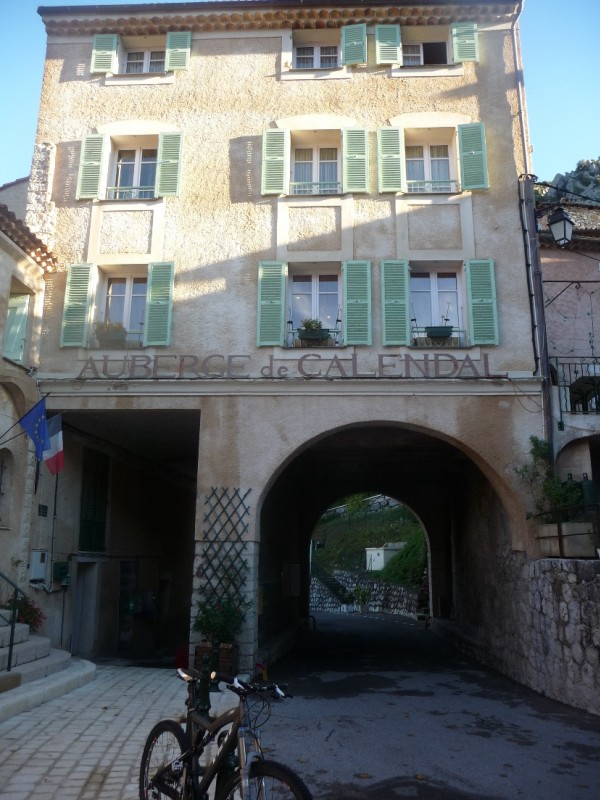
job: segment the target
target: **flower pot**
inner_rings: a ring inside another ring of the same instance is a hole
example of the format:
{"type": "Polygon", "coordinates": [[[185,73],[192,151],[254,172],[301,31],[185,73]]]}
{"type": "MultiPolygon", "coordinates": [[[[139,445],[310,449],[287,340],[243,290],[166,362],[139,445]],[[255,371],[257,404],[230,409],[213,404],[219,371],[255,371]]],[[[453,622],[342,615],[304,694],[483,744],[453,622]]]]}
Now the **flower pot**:
{"type": "Polygon", "coordinates": [[[237,644],[227,643],[223,643],[219,644],[218,664],[213,666],[212,660],[213,656],[213,645],[209,642],[203,642],[195,647],[194,668],[200,670],[202,667],[203,656],[208,656],[208,662],[210,670],[216,667],[217,671],[227,675],[236,676],[238,669],[238,661],[239,649],[237,644]]]}
{"type": "Polygon", "coordinates": [[[96,338],[101,348],[111,349],[123,347],[126,341],[127,335],[126,331],[119,333],[110,333],[99,335],[96,332],[96,338]]]}
{"type": "Polygon", "coordinates": [[[448,338],[452,335],[453,327],[451,326],[431,326],[425,328],[427,338],[442,339],[448,338]]]}

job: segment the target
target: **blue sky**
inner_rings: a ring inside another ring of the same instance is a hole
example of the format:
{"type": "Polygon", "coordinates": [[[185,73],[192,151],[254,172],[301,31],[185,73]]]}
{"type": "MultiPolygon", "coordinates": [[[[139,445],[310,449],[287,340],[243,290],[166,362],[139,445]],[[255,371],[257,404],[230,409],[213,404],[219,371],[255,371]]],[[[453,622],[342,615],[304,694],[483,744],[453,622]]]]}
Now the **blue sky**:
{"type": "MultiPolygon", "coordinates": [[[[550,180],[559,172],[572,171],[580,159],[600,158],[600,113],[597,53],[600,24],[600,0],[525,0],[521,23],[521,32],[530,133],[534,148],[533,169],[540,179],[550,180]]],[[[26,176],[29,172],[35,134],[45,51],[45,31],[37,10],[37,6],[97,5],[99,0],[0,0],[0,99],[5,123],[0,127],[0,185],[26,176]]]]}

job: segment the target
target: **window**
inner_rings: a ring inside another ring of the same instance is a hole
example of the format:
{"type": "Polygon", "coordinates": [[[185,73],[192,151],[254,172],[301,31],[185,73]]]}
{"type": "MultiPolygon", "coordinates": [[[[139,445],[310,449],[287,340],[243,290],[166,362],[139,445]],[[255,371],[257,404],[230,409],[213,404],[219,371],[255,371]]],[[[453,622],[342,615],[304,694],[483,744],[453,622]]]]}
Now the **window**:
{"type": "Polygon", "coordinates": [[[305,131],[290,131],[283,129],[268,129],[263,136],[262,194],[276,194],[329,195],[344,192],[368,192],[368,132],[360,129],[305,131]]]}
{"type": "Polygon", "coordinates": [[[402,51],[402,66],[440,65],[448,63],[447,58],[447,46],[446,42],[422,42],[424,43],[407,44],[403,44],[402,51]]]}
{"type": "Polygon", "coordinates": [[[406,167],[406,180],[408,192],[438,192],[447,193],[453,191],[453,186],[456,182],[450,182],[450,174],[449,146],[444,144],[439,145],[409,145],[405,147],[406,167]]]}
{"type": "Polygon", "coordinates": [[[410,265],[407,260],[386,260],[381,263],[383,345],[407,345],[414,341],[420,341],[426,335],[425,326],[451,326],[457,330],[460,339],[454,344],[485,345],[495,345],[499,343],[495,286],[494,263],[489,258],[466,261],[464,269],[452,264],[436,264],[424,262],[410,265]],[[468,330],[465,337],[466,322],[463,311],[465,300],[468,313],[468,330]]]}
{"type": "Polygon", "coordinates": [[[79,543],[79,550],[101,552],[105,550],[106,521],[106,513],[108,502],[109,456],[84,446],[81,485],[79,543]]]}
{"type": "Polygon", "coordinates": [[[127,332],[126,342],[130,345],[141,345],[143,340],[147,290],[147,276],[139,277],[127,276],[125,277],[108,277],[106,284],[106,294],[104,304],[104,311],[101,317],[102,321],[109,321],[113,323],[121,323],[127,332]]]}
{"type": "Polygon", "coordinates": [[[328,344],[362,345],[371,343],[371,266],[369,261],[354,260],[335,264],[289,265],[281,261],[264,261],[259,264],[259,289],[257,335],[257,346],[293,346],[297,331],[304,319],[308,318],[320,320],[323,328],[336,334],[329,337],[328,344]]]}
{"type": "Polygon", "coordinates": [[[146,74],[166,72],[188,68],[191,48],[191,32],[182,32],[178,31],[150,37],[121,37],[117,34],[95,34],[93,40],[91,66],[90,70],[92,74],[146,74]]]}
{"type": "Polygon", "coordinates": [[[3,347],[3,356],[20,364],[23,360],[26,340],[30,294],[11,294],[8,304],[8,310],[5,327],[5,333],[3,347]]]}
{"type": "Polygon", "coordinates": [[[165,50],[151,50],[147,51],[142,50],[138,51],[127,51],[126,56],[125,74],[161,73],[165,71],[165,50]]]}
{"type": "Polygon", "coordinates": [[[427,326],[452,326],[460,329],[458,278],[456,272],[422,272],[412,271],[410,279],[410,290],[411,318],[415,323],[415,327],[420,328],[427,326]]]}
{"type": "Polygon", "coordinates": [[[290,282],[290,300],[289,305],[291,326],[294,332],[300,327],[303,320],[308,318],[317,319],[322,323],[322,327],[329,330],[337,330],[340,322],[339,285],[339,269],[336,273],[292,274],[290,282]]]}
{"type": "Polygon", "coordinates": [[[82,347],[95,346],[98,338],[94,323],[100,322],[121,323],[126,331],[126,336],[119,346],[125,347],[170,345],[174,268],[173,262],[159,262],[137,266],[101,268],[91,263],[71,265],[68,270],[61,334],[61,346],[75,346],[82,347]]]}
{"type": "Polygon", "coordinates": [[[313,144],[314,135],[307,136],[297,135],[292,135],[292,144],[293,148],[290,193],[298,195],[309,195],[322,194],[326,195],[339,194],[341,190],[341,185],[339,181],[339,150],[340,136],[339,132],[322,132],[320,145],[308,146],[295,146],[300,145],[313,144]],[[324,146],[332,144],[336,146],[324,146]]]}
{"type": "Polygon", "coordinates": [[[336,44],[310,45],[304,45],[295,47],[294,52],[294,65],[296,69],[334,69],[338,67],[339,60],[338,45],[336,44]]]}
{"type": "Polygon", "coordinates": [[[157,157],[157,149],[138,148],[132,149],[117,150],[116,155],[114,186],[108,188],[107,199],[123,200],[128,199],[151,199],[155,197],[155,188],[157,157]]]}
{"type": "Polygon", "coordinates": [[[488,188],[487,158],[484,123],[469,123],[452,128],[384,128],[378,130],[379,192],[445,193],[488,188]]]}
{"type": "Polygon", "coordinates": [[[76,198],[79,199],[139,200],[178,195],[179,188],[181,133],[173,132],[156,135],[111,137],[101,134],[88,135],[82,142],[76,198]]]}

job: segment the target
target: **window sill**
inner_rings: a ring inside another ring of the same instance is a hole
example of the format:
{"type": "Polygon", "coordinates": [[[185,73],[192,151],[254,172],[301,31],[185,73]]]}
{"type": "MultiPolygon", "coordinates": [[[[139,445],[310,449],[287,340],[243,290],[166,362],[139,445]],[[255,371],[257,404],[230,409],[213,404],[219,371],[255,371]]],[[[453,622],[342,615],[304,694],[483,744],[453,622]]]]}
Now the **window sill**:
{"type": "Polygon", "coordinates": [[[281,70],[280,80],[347,80],[352,77],[352,73],[346,66],[333,69],[299,69],[288,67],[281,70]]]}
{"type": "Polygon", "coordinates": [[[105,74],[105,86],[128,85],[166,85],[175,83],[175,72],[167,72],[165,73],[141,73],[133,74],[129,73],[105,74]]]}
{"type": "Polygon", "coordinates": [[[406,66],[392,66],[390,73],[391,77],[396,78],[429,77],[461,77],[464,73],[464,68],[462,63],[458,64],[434,65],[406,66]]]}

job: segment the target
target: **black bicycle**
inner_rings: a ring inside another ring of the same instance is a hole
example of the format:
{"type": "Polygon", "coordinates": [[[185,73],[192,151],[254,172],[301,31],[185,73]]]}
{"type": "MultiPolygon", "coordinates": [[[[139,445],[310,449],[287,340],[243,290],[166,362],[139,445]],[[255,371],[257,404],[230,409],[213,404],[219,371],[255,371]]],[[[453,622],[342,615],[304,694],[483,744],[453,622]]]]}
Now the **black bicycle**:
{"type": "Polygon", "coordinates": [[[239,698],[238,704],[213,720],[200,714],[201,674],[196,670],[179,668],[176,675],[187,683],[188,690],[186,724],[185,729],[174,720],[162,720],[152,729],[145,744],[140,767],[139,800],[208,800],[208,790],[215,781],[214,800],[312,800],[311,794],[301,778],[289,767],[264,758],[261,747],[259,729],[271,716],[271,701],[292,697],[274,683],[255,682],[247,683],[236,678],[212,673],[211,678],[225,683],[239,698]]]}

